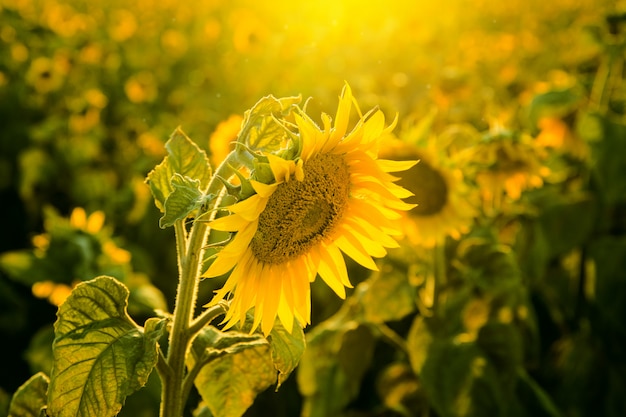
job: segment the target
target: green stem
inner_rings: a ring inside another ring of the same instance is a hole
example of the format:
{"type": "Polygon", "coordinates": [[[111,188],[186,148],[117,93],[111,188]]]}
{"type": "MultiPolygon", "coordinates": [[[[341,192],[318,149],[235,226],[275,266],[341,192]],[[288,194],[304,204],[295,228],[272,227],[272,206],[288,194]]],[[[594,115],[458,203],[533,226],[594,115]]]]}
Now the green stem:
{"type": "Polygon", "coordinates": [[[220,315],[226,311],[224,304],[221,303],[211,307],[201,313],[197,318],[193,320],[189,327],[189,333],[193,335],[198,333],[205,325],[211,322],[220,315]]]}
{"type": "MultiPolygon", "coordinates": [[[[182,417],[189,389],[185,389],[186,364],[185,363],[193,338],[202,327],[196,324],[192,327],[198,290],[199,279],[204,253],[205,243],[210,231],[207,221],[194,221],[188,236],[183,220],[179,220],[175,224],[179,273],[179,281],[166,361],[170,372],[162,374],[162,396],[160,412],[160,417],[182,417]]],[[[237,166],[234,152],[218,167],[207,189],[206,194],[220,195],[224,186],[218,178],[220,175],[227,178],[232,175],[233,165],[237,166]]],[[[216,309],[211,311],[215,316],[204,315],[203,325],[213,319],[221,312],[216,309]]],[[[219,198],[214,204],[219,204],[219,198]]]]}
{"type": "Polygon", "coordinates": [[[445,252],[445,240],[436,243],[433,249],[433,265],[435,284],[433,299],[433,313],[437,316],[439,306],[441,305],[442,292],[447,284],[445,252]]]}
{"type": "MultiPolygon", "coordinates": [[[[167,361],[172,372],[163,382],[163,388],[161,408],[161,417],[168,417],[182,416],[185,402],[182,391],[182,387],[185,375],[185,360],[191,341],[191,336],[188,331],[189,325],[192,319],[197,295],[198,275],[202,257],[202,248],[207,237],[208,227],[206,222],[196,222],[193,226],[189,237],[186,256],[179,261],[179,269],[181,274],[178,289],[168,350],[167,361]]],[[[176,224],[182,224],[183,220],[179,220],[176,224]]],[[[177,227],[177,236],[179,229],[185,225],[177,227]]]]}

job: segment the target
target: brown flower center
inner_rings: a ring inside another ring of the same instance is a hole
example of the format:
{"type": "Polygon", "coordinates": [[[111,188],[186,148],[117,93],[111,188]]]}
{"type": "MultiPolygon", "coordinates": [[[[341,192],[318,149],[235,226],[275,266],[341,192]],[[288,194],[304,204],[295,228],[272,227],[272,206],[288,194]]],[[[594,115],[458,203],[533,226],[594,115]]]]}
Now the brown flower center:
{"type": "Polygon", "coordinates": [[[340,220],[349,197],[350,185],[350,176],[349,169],[342,155],[330,154],[318,154],[303,164],[304,177],[303,181],[292,180],[279,185],[268,201],[266,207],[259,217],[258,229],[251,243],[251,251],[260,262],[271,264],[281,264],[307,252],[313,246],[331,234],[340,220]]]}
{"type": "Polygon", "coordinates": [[[439,213],[446,204],[448,196],[448,187],[444,178],[440,172],[422,160],[407,171],[403,172],[398,184],[412,192],[415,195],[404,200],[408,203],[419,204],[409,213],[419,216],[427,216],[439,213]]]}

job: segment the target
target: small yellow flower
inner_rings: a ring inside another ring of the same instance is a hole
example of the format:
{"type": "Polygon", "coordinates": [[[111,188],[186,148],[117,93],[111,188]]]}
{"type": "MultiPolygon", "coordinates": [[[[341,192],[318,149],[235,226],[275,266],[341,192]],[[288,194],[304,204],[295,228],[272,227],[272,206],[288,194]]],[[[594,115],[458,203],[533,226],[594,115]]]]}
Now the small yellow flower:
{"type": "Polygon", "coordinates": [[[292,161],[270,154],[266,155],[275,180],[268,184],[250,180],[256,194],[229,207],[230,215],[214,220],[210,226],[217,230],[236,232],[234,238],[218,255],[204,276],[215,277],[231,272],[229,278],[210,303],[214,305],[232,293],[232,300],[225,320],[227,328],[244,321],[247,312],[254,307],[253,331],[260,325],[265,334],[270,333],[277,315],[286,329],[291,330],[295,319],[302,327],[310,322],[310,284],[318,275],[343,299],[346,295],[345,288],[351,286],[342,252],[369,269],[377,270],[373,257],[385,257],[386,249],[399,246],[392,236],[401,235],[401,230],[395,220],[401,217],[400,212],[414,207],[400,200],[412,194],[393,182],[397,179],[388,173],[406,170],[413,165],[413,161],[387,161],[378,159],[377,151],[381,137],[394,126],[385,128],[383,112],[374,109],[361,118],[352,130],[347,130],[353,99],[350,88],[346,85],[342,93],[333,126],[328,115],[322,114],[323,128],[318,127],[305,113],[296,114],[295,119],[299,132],[300,152],[292,161]]]}
{"type": "Polygon", "coordinates": [[[72,212],[70,216],[70,225],[75,228],[85,231],[91,234],[95,234],[99,232],[102,228],[104,224],[105,218],[104,212],[100,211],[96,211],[91,214],[87,217],[85,210],[80,207],[76,207],[72,212]]]}

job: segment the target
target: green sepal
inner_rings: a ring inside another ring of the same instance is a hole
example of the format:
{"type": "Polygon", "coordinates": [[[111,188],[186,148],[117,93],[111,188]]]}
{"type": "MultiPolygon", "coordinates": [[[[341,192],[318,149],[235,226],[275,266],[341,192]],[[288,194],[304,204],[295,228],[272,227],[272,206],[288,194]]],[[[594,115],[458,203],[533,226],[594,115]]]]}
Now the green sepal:
{"type": "Polygon", "coordinates": [[[146,179],[155,200],[156,206],[164,213],[166,201],[169,196],[175,189],[172,180],[175,174],[179,174],[184,177],[199,181],[199,190],[205,190],[210,180],[212,175],[208,157],[205,152],[201,149],[190,139],[186,135],[179,127],[172,134],[165,146],[168,154],[161,163],[154,168],[148,175],[146,179]]]}
{"type": "Polygon", "coordinates": [[[136,324],[127,314],[128,289],[121,283],[110,277],[99,277],[78,285],[59,309],[55,326],[55,339],[53,345],[54,364],[48,391],[48,413],[56,417],[74,417],[87,415],[114,416],[119,412],[127,397],[145,384],[158,359],[157,341],[164,331],[166,319],[151,318],[146,323],[145,330],[136,324]]]}
{"type": "Polygon", "coordinates": [[[192,178],[175,173],[171,179],[171,183],[173,190],[166,199],[164,207],[164,214],[159,221],[159,227],[165,228],[173,225],[177,220],[182,220],[186,218],[193,212],[204,205],[204,195],[200,188],[200,181],[192,178]]]}
{"type": "Polygon", "coordinates": [[[46,392],[48,388],[49,382],[48,376],[40,372],[31,377],[23,384],[19,387],[13,396],[9,408],[9,416],[34,417],[41,417],[42,411],[46,404],[46,392]]]}

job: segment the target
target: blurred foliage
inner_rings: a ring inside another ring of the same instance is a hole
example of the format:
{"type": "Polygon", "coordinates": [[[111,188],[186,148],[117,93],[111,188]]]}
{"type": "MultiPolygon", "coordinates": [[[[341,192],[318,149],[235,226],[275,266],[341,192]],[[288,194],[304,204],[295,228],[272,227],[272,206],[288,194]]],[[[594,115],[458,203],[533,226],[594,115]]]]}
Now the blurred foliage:
{"type": "MultiPolygon", "coordinates": [[[[404,218],[407,234],[401,247],[379,263],[380,271],[371,274],[350,263],[349,271],[356,288],[344,304],[322,286],[313,285],[313,325],[306,330],[308,345],[297,372],[276,392],[270,389],[260,394],[246,415],[362,416],[621,416],[626,414],[626,260],[626,85],[623,81],[626,34],[626,4],[615,0],[475,1],[418,2],[406,0],[362,3],[353,0],[309,2],[206,1],[194,5],[171,1],[0,0],[0,215],[3,221],[0,243],[0,331],[9,341],[0,382],[0,416],[14,393],[17,407],[23,392],[17,389],[35,373],[31,390],[50,372],[52,331],[56,308],[75,284],[106,273],[130,288],[129,314],[140,322],[172,307],[177,275],[173,234],[158,228],[159,216],[143,178],[166,155],[165,142],[179,124],[216,163],[236,135],[244,112],[263,96],[302,96],[312,114],[335,105],[335,91],[347,79],[365,109],[377,105],[390,116],[399,112],[399,123],[382,154],[391,159],[421,159],[402,181],[420,206],[404,218]]],[[[150,377],[147,387],[130,396],[120,415],[157,416],[160,385],[150,377]]],[[[203,283],[205,301],[218,282],[203,283]]],[[[206,406],[194,414],[211,415],[206,406]]]]}

